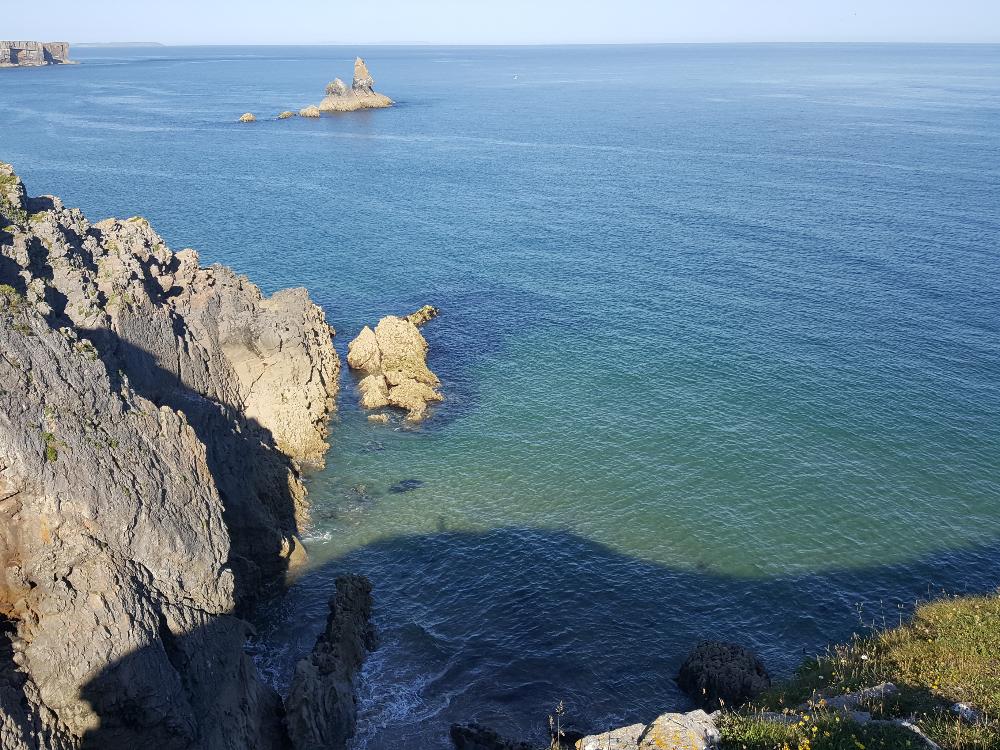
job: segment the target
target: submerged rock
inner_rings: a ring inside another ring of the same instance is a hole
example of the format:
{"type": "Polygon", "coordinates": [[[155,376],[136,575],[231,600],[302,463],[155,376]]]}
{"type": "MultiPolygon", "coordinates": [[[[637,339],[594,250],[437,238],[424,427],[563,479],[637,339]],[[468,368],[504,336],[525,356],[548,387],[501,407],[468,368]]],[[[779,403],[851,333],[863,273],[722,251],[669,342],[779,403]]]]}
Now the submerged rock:
{"type": "Polygon", "coordinates": [[[298,663],[286,703],[288,730],[295,750],[342,750],[355,732],[357,709],[353,682],[368,652],[377,648],[377,637],[371,620],[373,605],[370,580],[360,575],[344,575],[336,578],[336,593],[330,604],[330,611],[325,629],[318,639],[311,655],[298,663]]]}
{"type": "Polygon", "coordinates": [[[357,58],[354,67],[354,77],[350,90],[342,80],[338,78],[327,85],[324,98],[317,108],[323,112],[348,112],[362,109],[383,108],[392,106],[394,102],[388,97],[374,91],[374,81],[365,63],[361,58],[357,58]]]}
{"type": "Polygon", "coordinates": [[[256,122],[257,118],[253,113],[248,112],[239,117],[239,122],[243,123],[247,123],[256,122]]]}
{"type": "Polygon", "coordinates": [[[401,480],[401,481],[389,487],[389,492],[398,494],[399,493],[403,493],[418,489],[425,484],[423,480],[414,479],[401,480]]]}
{"type": "Polygon", "coordinates": [[[467,724],[453,724],[450,728],[450,737],[456,750],[535,750],[528,743],[514,741],[503,737],[493,730],[475,723],[467,724]]]}
{"type": "Polygon", "coordinates": [[[361,406],[366,409],[377,409],[392,406],[406,410],[408,421],[419,421],[426,416],[428,404],[443,400],[443,396],[435,389],[441,384],[436,375],[427,367],[426,360],[428,345],[415,324],[410,320],[388,315],[378,323],[374,330],[366,326],[348,346],[348,362],[351,368],[366,374],[358,384],[361,406]]]}
{"type": "Polygon", "coordinates": [[[339,364],[323,314],[303,290],[287,290],[267,298],[247,279],[222,266],[202,267],[194,250],[171,252],[143,218],[94,224],[50,195],[30,199],[10,166],[0,166],[0,284],[0,676],[0,745],[4,748],[197,748],[204,750],[286,747],[280,700],[260,679],[243,649],[250,627],[234,613],[269,582],[277,584],[303,552],[297,534],[307,509],[298,460],[322,461],[328,415],[336,395],[339,364]]]}
{"type": "Polygon", "coordinates": [[[276,117],[280,120],[287,119],[294,117],[296,113],[292,111],[283,111],[276,117]]]}
{"type": "Polygon", "coordinates": [[[681,667],[678,676],[678,685],[699,705],[710,710],[715,710],[721,707],[735,708],[758,695],[770,687],[770,678],[762,662],[749,650],[736,644],[713,641],[702,641],[689,655],[681,667]]]}

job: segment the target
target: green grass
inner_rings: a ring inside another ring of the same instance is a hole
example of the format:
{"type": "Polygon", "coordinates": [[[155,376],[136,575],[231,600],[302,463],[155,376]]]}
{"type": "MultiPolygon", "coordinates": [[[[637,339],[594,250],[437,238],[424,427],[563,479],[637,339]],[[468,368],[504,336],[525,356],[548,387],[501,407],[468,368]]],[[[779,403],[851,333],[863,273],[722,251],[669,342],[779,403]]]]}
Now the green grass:
{"type": "Polygon", "coordinates": [[[24,298],[18,291],[8,284],[0,284],[0,296],[6,303],[9,308],[13,311],[18,311],[24,303],[24,298]]]}
{"type": "Polygon", "coordinates": [[[753,717],[753,709],[726,718],[724,734],[726,748],[800,748],[807,738],[813,750],[833,750],[858,746],[845,744],[854,734],[867,749],[908,750],[924,746],[912,733],[893,727],[865,727],[842,720],[824,707],[828,698],[887,682],[895,683],[900,693],[861,706],[876,718],[909,718],[945,750],[1000,750],[1000,595],[946,598],[920,605],[908,624],[873,630],[869,635],[856,637],[850,644],[833,647],[826,655],[806,662],[792,679],[777,686],[758,700],[755,708],[782,711],[811,700],[813,722],[807,727],[774,725],[753,717]],[[984,714],[984,722],[973,725],[959,720],[948,710],[956,701],[970,704],[984,714]],[[825,737],[831,721],[846,729],[825,737]],[[826,722],[826,729],[812,731],[817,722],[826,722]]]}
{"type": "Polygon", "coordinates": [[[58,448],[61,444],[52,432],[43,431],[42,434],[45,446],[45,456],[47,461],[54,464],[58,459],[58,448]]]}

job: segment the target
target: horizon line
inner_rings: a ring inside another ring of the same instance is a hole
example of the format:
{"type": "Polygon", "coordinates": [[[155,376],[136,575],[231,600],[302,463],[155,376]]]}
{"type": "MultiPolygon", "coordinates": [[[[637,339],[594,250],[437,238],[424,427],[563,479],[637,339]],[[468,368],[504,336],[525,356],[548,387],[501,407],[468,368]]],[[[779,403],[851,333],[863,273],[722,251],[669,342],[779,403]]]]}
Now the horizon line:
{"type": "Polygon", "coordinates": [[[376,47],[532,47],[555,46],[566,47],[577,46],[648,46],[691,45],[893,45],[947,45],[992,46],[1000,45],[1000,38],[993,40],[970,41],[966,40],[852,40],[847,39],[827,40],[764,40],[636,41],[515,42],[453,42],[403,41],[343,42],[339,41],[307,42],[180,42],[118,41],[108,42],[76,41],[66,42],[74,46],[111,47],[239,47],[243,46],[266,47],[348,47],[353,46],[376,47]]]}

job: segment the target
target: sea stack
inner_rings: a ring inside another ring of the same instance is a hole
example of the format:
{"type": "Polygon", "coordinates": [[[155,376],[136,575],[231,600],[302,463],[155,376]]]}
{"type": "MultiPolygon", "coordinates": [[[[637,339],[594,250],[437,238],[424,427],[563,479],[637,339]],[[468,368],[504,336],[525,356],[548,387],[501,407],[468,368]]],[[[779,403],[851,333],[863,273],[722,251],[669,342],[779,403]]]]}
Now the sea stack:
{"type": "Polygon", "coordinates": [[[349,89],[341,79],[337,78],[326,87],[326,96],[319,105],[319,110],[323,112],[346,112],[364,109],[383,108],[392,106],[394,102],[388,97],[374,90],[374,81],[363,58],[356,58],[354,68],[354,75],[352,85],[349,89]]]}
{"type": "Polygon", "coordinates": [[[65,42],[9,41],[0,41],[0,67],[33,67],[60,64],[75,64],[69,57],[69,44],[65,42]]]}

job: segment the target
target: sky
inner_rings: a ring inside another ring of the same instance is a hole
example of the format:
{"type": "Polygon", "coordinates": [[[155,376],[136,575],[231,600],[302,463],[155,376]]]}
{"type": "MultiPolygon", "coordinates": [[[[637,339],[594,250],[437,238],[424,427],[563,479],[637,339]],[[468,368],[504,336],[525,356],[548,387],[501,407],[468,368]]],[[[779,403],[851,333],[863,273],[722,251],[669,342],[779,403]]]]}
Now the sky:
{"type": "Polygon", "coordinates": [[[707,42],[817,42],[831,41],[944,42],[1000,42],[1000,0],[366,0],[139,0],[45,0],[39,3],[4,0],[0,38],[79,42],[127,42],[150,41],[168,44],[363,44],[392,43],[507,44],[707,42]]]}

